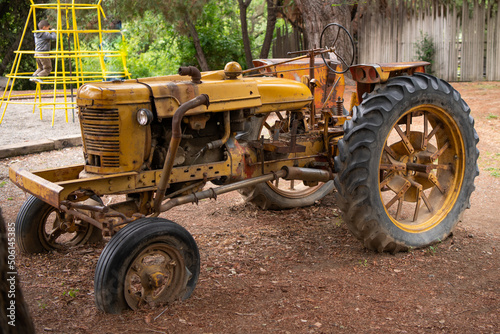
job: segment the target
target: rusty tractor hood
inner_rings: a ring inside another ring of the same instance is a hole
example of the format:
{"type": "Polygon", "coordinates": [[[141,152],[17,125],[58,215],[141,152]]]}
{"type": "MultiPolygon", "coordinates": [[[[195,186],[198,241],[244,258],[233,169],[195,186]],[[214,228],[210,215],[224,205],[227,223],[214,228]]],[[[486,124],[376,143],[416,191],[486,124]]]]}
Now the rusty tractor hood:
{"type": "Polygon", "coordinates": [[[202,72],[200,83],[194,83],[189,76],[183,76],[177,75],[107,82],[89,83],[79,87],[77,98],[77,104],[81,107],[106,108],[129,104],[148,103],[152,102],[159,118],[170,118],[181,104],[201,94],[208,94],[210,102],[208,109],[204,106],[197,107],[189,111],[190,115],[206,112],[217,112],[247,108],[254,108],[255,113],[263,113],[278,109],[283,110],[295,110],[303,108],[313,101],[313,97],[308,87],[302,83],[286,79],[270,77],[244,78],[240,75],[235,79],[227,79],[223,71],[202,72]]]}

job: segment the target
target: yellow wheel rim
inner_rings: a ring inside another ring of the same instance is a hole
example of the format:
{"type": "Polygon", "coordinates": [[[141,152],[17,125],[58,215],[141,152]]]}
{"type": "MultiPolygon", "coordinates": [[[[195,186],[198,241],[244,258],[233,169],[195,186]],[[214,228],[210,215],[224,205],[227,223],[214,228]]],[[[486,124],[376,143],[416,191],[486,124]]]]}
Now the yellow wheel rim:
{"type": "MultiPolygon", "coordinates": [[[[266,182],[272,190],[281,196],[292,199],[299,199],[310,195],[319,190],[325,183],[320,182],[314,186],[305,185],[301,180],[289,180],[291,181],[277,179],[277,180],[266,182]]],[[[290,132],[287,116],[289,117],[288,113],[282,111],[278,112],[270,113],[263,122],[258,138],[262,136],[267,139],[272,137],[274,132],[278,128],[280,133],[290,132]]]]}
{"type": "Polygon", "coordinates": [[[406,232],[415,233],[421,233],[429,230],[439,225],[453,208],[458,198],[464,176],[465,154],[463,139],[458,125],[445,110],[434,105],[420,105],[408,111],[393,124],[391,130],[386,138],[384,148],[381,153],[379,168],[379,190],[381,199],[387,214],[395,225],[406,232]]]}

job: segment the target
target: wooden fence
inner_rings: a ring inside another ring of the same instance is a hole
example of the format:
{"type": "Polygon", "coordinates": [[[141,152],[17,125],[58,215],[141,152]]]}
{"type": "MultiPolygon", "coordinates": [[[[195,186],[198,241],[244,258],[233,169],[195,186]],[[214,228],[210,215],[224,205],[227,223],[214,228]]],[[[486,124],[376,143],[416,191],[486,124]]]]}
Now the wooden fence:
{"type": "Polygon", "coordinates": [[[291,51],[303,50],[303,46],[304,44],[302,35],[297,29],[291,28],[292,32],[289,32],[289,28],[287,24],[282,28],[278,27],[276,30],[276,37],[273,42],[272,49],[272,58],[285,58],[290,57],[287,53],[291,51]]]}
{"type": "Polygon", "coordinates": [[[380,0],[375,0],[366,5],[364,12],[359,21],[358,36],[358,63],[367,63],[401,62],[417,60],[416,47],[415,43],[420,40],[426,35],[433,40],[436,53],[434,59],[433,72],[437,77],[450,81],[500,80],[500,18],[497,1],[489,0],[487,5],[484,0],[464,0],[463,8],[458,8],[452,5],[444,5],[435,0],[387,0],[388,8],[384,11],[380,11],[380,0]]]}

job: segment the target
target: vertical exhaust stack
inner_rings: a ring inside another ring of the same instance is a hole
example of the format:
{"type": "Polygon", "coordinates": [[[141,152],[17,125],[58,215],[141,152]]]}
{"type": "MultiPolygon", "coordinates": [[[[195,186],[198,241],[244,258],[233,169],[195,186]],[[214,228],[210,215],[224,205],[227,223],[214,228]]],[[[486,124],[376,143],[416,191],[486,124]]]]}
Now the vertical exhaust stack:
{"type": "Polygon", "coordinates": [[[158,216],[160,212],[160,207],[164,197],[165,192],[167,188],[174,162],[180,142],[182,138],[181,121],[186,112],[201,105],[209,106],[210,103],[208,95],[203,94],[182,104],[175,113],[172,119],[172,135],[169,147],[162,172],[160,182],[157,189],[154,204],[154,216],[158,216]]]}

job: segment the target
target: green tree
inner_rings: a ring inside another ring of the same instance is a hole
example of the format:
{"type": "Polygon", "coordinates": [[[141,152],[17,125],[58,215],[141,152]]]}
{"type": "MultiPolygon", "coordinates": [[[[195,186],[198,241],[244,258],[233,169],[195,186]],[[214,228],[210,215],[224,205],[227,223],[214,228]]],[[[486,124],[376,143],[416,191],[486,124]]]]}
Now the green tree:
{"type": "Polygon", "coordinates": [[[144,13],[150,11],[163,14],[165,21],[173,25],[178,33],[184,36],[189,36],[193,43],[196,52],[195,56],[202,70],[208,70],[208,66],[195,23],[197,18],[203,10],[203,8],[209,0],[193,0],[189,1],[183,0],[156,0],[126,1],[114,0],[106,3],[106,8],[112,10],[113,14],[119,17],[130,20],[136,17],[143,17],[144,13]]]}
{"type": "MultiPolygon", "coordinates": [[[[15,55],[15,52],[19,46],[30,9],[30,0],[0,0],[0,76],[10,73],[15,55]]],[[[36,64],[33,57],[22,57],[19,72],[28,72],[36,69],[36,64]]],[[[29,49],[34,47],[34,41],[32,32],[33,28],[32,22],[29,22],[26,36],[24,38],[24,47],[29,49]]],[[[24,89],[30,87],[30,82],[18,81],[16,87],[24,89]]]]}
{"type": "Polygon", "coordinates": [[[122,32],[124,36],[124,43],[117,46],[124,49],[127,55],[127,66],[129,70],[135,78],[175,74],[180,63],[180,59],[177,45],[178,39],[174,28],[164,20],[162,14],[155,13],[148,11],[139,19],[132,20],[125,23],[122,32]]]}
{"type": "MultiPolygon", "coordinates": [[[[238,61],[243,65],[245,62],[244,50],[240,30],[240,23],[238,17],[238,8],[234,0],[220,0],[218,1],[211,1],[205,5],[203,10],[196,23],[196,27],[199,33],[200,43],[206,56],[208,68],[214,70],[223,68],[226,63],[230,61],[238,61]]],[[[178,41],[179,52],[179,56],[183,65],[193,65],[192,60],[196,50],[192,43],[178,41]]]]}

